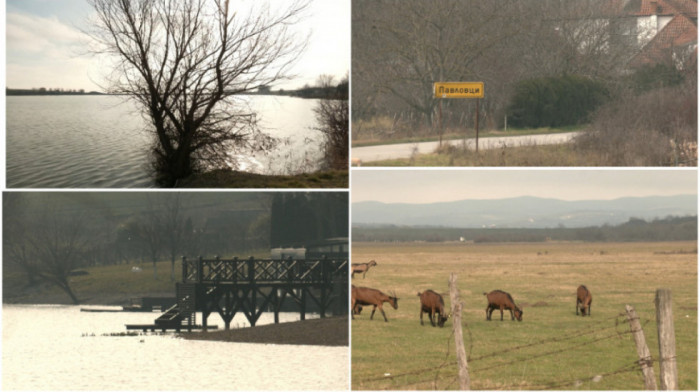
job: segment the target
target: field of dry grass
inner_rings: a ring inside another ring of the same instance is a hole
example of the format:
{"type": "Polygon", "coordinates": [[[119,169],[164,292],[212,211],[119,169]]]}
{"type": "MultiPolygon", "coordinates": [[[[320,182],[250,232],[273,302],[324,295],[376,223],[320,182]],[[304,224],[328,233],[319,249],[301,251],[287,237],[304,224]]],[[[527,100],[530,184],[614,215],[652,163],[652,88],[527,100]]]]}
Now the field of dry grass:
{"type": "Polygon", "coordinates": [[[594,151],[577,149],[571,143],[561,145],[544,145],[505,147],[496,149],[481,150],[478,154],[474,151],[456,147],[448,147],[429,154],[418,154],[408,159],[398,159],[368,162],[363,162],[363,166],[426,167],[472,166],[479,167],[531,166],[535,167],[550,166],[559,167],[602,166],[606,164],[602,156],[594,151]]]}
{"type": "Polygon", "coordinates": [[[455,389],[454,343],[451,339],[451,319],[444,329],[420,326],[418,292],[431,288],[443,294],[449,304],[448,279],[451,272],[456,274],[465,311],[463,315],[465,343],[470,361],[470,373],[473,389],[562,389],[631,390],[644,388],[641,374],[634,365],[637,358],[634,344],[624,317],[617,317],[629,303],[640,315],[653,358],[658,358],[654,303],[655,289],[668,288],[672,289],[680,386],[684,389],[697,389],[697,242],[641,243],[550,243],[521,244],[413,243],[354,243],[352,249],[353,262],[378,261],[365,278],[355,276],[353,285],[378,288],[386,292],[395,291],[400,300],[398,311],[386,306],[388,324],[378,315],[370,322],[368,308],[352,322],[352,373],[353,389],[455,389]],[[494,312],[494,321],[485,321],[485,297],[481,294],[496,289],[508,290],[524,311],[523,322],[511,321],[508,313],[500,322],[498,312],[494,312]],[[592,317],[584,318],[575,315],[575,292],[579,284],[586,284],[593,294],[592,317]],[[581,331],[591,331],[578,337],[581,331]]]}

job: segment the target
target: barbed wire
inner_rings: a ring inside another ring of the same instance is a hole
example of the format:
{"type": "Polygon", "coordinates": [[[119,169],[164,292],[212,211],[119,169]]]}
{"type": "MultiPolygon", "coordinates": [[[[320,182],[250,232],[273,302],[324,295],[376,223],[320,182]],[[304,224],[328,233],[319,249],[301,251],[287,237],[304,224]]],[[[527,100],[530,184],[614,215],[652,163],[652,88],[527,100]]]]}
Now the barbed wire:
{"type": "MultiPolygon", "coordinates": [[[[569,334],[546,339],[542,339],[531,343],[517,346],[476,357],[468,356],[468,361],[473,362],[492,357],[502,354],[539,345],[543,345],[552,342],[561,342],[594,333],[618,327],[620,325],[619,318],[627,315],[621,314],[614,317],[607,318],[595,324],[596,325],[601,325],[610,320],[615,320],[615,325],[594,329],[587,329],[584,331],[579,331],[569,334]]],[[[470,354],[472,349],[472,341],[470,340],[470,354]]],[[[469,334],[471,339],[471,332],[469,329],[469,334]]]]}
{"type": "Polygon", "coordinates": [[[443,368],[458,363],[455,361],[449,361],[450,349],[454,334],[454,329],[446,340],[446,350],[445,357],[442,363],[439,365],[428,368],[397,374],[373,378],[374,379],[366,379],[362,382],[368,382],[382,380],[388,380],[405,376],[412,375],[419,375],[425,373],[434,371],[438,371],[443,368]]]}
{"type": "Polygon", "coordinates": [[[563,387],[571,386],[581,384],[586,381],[590,381],[595,382],[596,378],[608,377],[621,374],[640,371],[639,364],[639,360],[624,366],[614,371],[598,374],[592,377],[578,378],[570,380],[563,380],[547,383],[536,385],[528,385],[526,389],[539,390],[561,389],[563,387]]]}
{"type": "MultiPolygon", "coordinates": [[[[399,386],[403,389],[410,389],[410,387],[414,387],[418,385],[425,384],[431,384],[434,390],[448,390],[451,386],[457,382],[458,378],[457,376],[452,377],[450,381],[444,386],[438,386],[438,380],[431,376],[431,378],[429,379],[414,381],[407,383],[402,384],[399,386]]],[[[393,386],[388,386],[384,388],[379,388],[376,390],[391,390],[393,386]]],[[[424,387],[420,389],[425,389],[424,387]]]]}
{"type": "MultiPolygon", "coordinates": [[[[534,359],[557,354],[594,343],[636,332],[631,330],[623,331],[617,331],[617,327],[622,324],[619,318],[627,316],[624,312],[615,316],[604,319],[594,325],[603,325],[614,319],[615,324],[597,328],[589,328],[571,333],[522,345],[472,358],[471,355],[473,347],[473,336],[468,324],[464,323],[469,339],[468,363],[476,362],[502,354],[527,348],[552,343],[557,343],[611,329],[616,329],[615,333],[577,344],[539,354],[532,355],[527,358],[507,362],[471,370],[474,372],[478,372],[515,364],[515,363],[529,361],[534,359]]],[[[456,360],[449,361],[454,334],[454,330],[445,341],[447,345],[443,362],[438,365],[427,368],[419,369],[396,374],[364,379],[361,383],[393,380],[401,377],[418,376],[431,372],[436,372],[431,378],[402,384],[403,388],[422,384],[430,383],[437,389],[446,389],[457,381],[457,377],[452,378],[450,382],[443,388],[437,388],[438,379],[441,369],[458,364],[456,360]]],[[[560,381],[541,385],[541,387],[531,389],[555,389],[559,387],[574,385],[587,378],[579,378],[574,380],[560,381]]],[[[626,365],[615,371],[597,375],[604,377],[638,370],[642,360],[638,360],[630,365],[626,365]]],[[[652,320],[644,320],[644,326],[648,324],[652,320]]],[[[650,357],[646,361],[654,361],[650,357]]]]}
{"type": "Polygon", "coordinates": [[[389,380],[401,377],[413,375],[419,375],[425,373],[434,371],[439,370],[450,365],[456,365],[457,363],[455,360],[450,362],[428,368],[420,369],[415,370],[397,374],[387,375],[379,377],[365,379],[360,382],[369,382],[376,381],[389,380]]]}
{"type": "Polygon", "coordinates": [[[627,332],[619,333],[607,335],[603,337],[595,339],[578,344],[555,350],[539,354],[534,354],[530,355],[526,358],[515,360],[477,369],[473,369],[472,371],[476,372],[488,370],[495,368],[511,365],[515,364],[519,362],[523,362],[552,355],[557,354],[577,348],[586,346],[592,343],[596,343],[605,340],[613,338],[618,337],[622,334],[628,334],[632,332],[627,332]]]}

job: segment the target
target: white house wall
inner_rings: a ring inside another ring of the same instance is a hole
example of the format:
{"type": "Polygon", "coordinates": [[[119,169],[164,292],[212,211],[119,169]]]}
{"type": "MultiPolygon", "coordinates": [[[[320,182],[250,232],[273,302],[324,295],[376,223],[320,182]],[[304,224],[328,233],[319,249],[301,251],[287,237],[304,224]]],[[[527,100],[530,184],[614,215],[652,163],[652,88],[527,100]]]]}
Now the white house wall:
{"type": "Polygon", "coordinates": [[[652,16],[637,17],[637,44],[639,48],[644,47],[647,43],[651,41],[658,32],[658,19],[656,15],[650,15],[652,16]]]}
{"type": "Polygon", "coordinates": [[[673,16],[665,16],[652,15],[648,16],[642,16],[637,18],[637,43],[640,48],[643,47],[651,41],[673,18],[673,16]]]}

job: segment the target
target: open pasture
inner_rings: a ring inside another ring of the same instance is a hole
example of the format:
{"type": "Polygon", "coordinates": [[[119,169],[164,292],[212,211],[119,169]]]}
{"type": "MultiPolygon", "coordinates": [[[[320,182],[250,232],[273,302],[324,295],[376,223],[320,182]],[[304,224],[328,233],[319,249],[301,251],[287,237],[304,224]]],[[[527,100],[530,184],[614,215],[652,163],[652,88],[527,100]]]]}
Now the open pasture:
{"type": "Polygon", "coordinates": [[[399,298],[397,311],[386,304],[385,311],[389,320],[386,324],[378,311],[370,322],[371,308],[366,308],[352,321],[352,390],[404,389],[458,389],[457,370],[451,318],[442,329],[420,324],[418,292],[430,288],[443,295],[446,307],[450,307],[448,280],[450,273],[456,274],[464,309],[462,320],[472,389],[538,389],[641,390],[644,386],[634,342],[624,313],[626,304],[633,306],[638,313],[654,363],[654,371],[658,382],[659,371],[654,299],[657,287],[672,289],[679,383],[681,389],[697,391],[697,242],[654,243],[516,243],[494,244],[452,243],[352,243],[352,258],[355,263],[376,259],[377,265],[368,272],[365,279],[356,274],[353,285],[376,288],[388,293],[395,291],[399,298]],[[495,289],[507,290],[523,310],[523,322],[511,321],[509,312],[504,310],[504,321],[500,321],[500,311],[493,311],[493,321],[485,321],[486,298],[483,294],[495,289]],[[576,288],[585,283],[593,295],[590,317],[575,316],[576,288]]]}

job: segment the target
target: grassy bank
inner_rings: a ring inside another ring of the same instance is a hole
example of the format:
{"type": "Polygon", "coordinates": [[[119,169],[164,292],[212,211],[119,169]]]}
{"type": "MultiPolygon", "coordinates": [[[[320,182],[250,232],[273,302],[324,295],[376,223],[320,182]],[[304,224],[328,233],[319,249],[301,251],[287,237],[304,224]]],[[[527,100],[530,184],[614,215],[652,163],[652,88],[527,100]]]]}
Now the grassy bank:
{"type": "Polygon", "coordinates": [[[343,171],[335,170],[310,173],[305,173],[294,175],[266,175],[228,170],[218,170],[210,172],[204,173],[192,176],[178,183],[177,188],[348,188],[348,170],[343,171]]]}
{"type": "MultiPolygon", "coordinates": [[[[613,153],[608,153],[596,148],[583,148],[574,144],[570,144],[505,147],[493,149],[483,149],[478,152],[460,147],[448,145],[430,154],[416,154],[408,158],[379,161],[363,162],[362,166],[429,167],[446,167],[450,166],[479,167],[506,167],[510,166],[527,167],[540,167],[544,166],[561,167],[632,166],[693,166],[697,161],[697,154],[689,158],[679,160],[679,156],[685,157],[691,155],[687,154],[664,153],[657,155],[657,159],[653,161],[631,158],[620,162],[613,153]]],[[[634,157],[634,153],[627,155],[634,157]]]]}
{"type": "MultiPolygon", "coordinates": [[[[463,325],[472,389],[535,389],[634,390],[645,389],[638,366],[635,345],[624,317],[618,317],[626,304],[633,306],[639,314],[652,356],[658,361],[658,349],[654,303],[655,289],[664,287],[672,290],[680,389],[696,390],[697,386],[697,253],[684,253],[696,249],[697,242],[658,243],[573,243],[501,244],[353,243],[353,259],[358,262],[374,259],[379,263],[362,279],[355,278],[352,284],[378,288],[386,292],[395,291],[400,299],[398,310],[384,307],[390,322],[384,323],[380,314],[370,321],[368,312],[364,311],[352,321],[352,389],[458,389],[451,319],[443,329],[420,325],[418,292],[430,288],[442,293],[449,307],[448,278],[450,273],[457,274],[461,298],[464,304],[463,325]],[[524,311],[523,322],[511,321],[508,312],[501,323],[499,312],[494,312],[494,321],[485,321],[485,299],[482,293],[496,289],[508,290],[524,311]],[[593,294],[592,317],[575,316],[575,292],[578,284],[586,284],[593,294]]],[[[654,366],[658,379],[659,369],[656,360],[654,366]]]]}
{"type": "MultiPolygon", "coordinates": [[[[161,261],[156,263],[156,274],[154,279],[153,263],[139,263],[90,267],[82,268],[88,275],[70,277],[71,287],[82,304],[113,305],[121,305],[128,304],[131,298],[146,296],[175,296],[175,282],[181,279],[182,269],[180,261],[176,259],[174,274],[175,281],[171,281],[171,265],[169,261],[161,261]],[[139,272],[132,271],[133,267],[141,268],[139,272]]],[[[3,271],[3,303],[46,304],[71,304],[71,298],[56,286],[46,283],[41,283],[35,286],[27,287],[25,277],[17,271],[12,269],[3,271]]],[[[251,255],[257,257],[269,257],[269,253],[256,252],[251,255]]]]}
{"type": "Polygon", "coordinates": [[[363,166],[408,167],[423,167],[467,166],[471,167],[540,166],[568,167],[593,166],[605,165],[603,157],[593,151],[582,151],[569,144],[555,145],[525,146],[482,150],[477,153],[473,151],[453,146],[445,147],[435,153],[414,155],[410,158],[368,162],[363,162],[363,166]]]}

